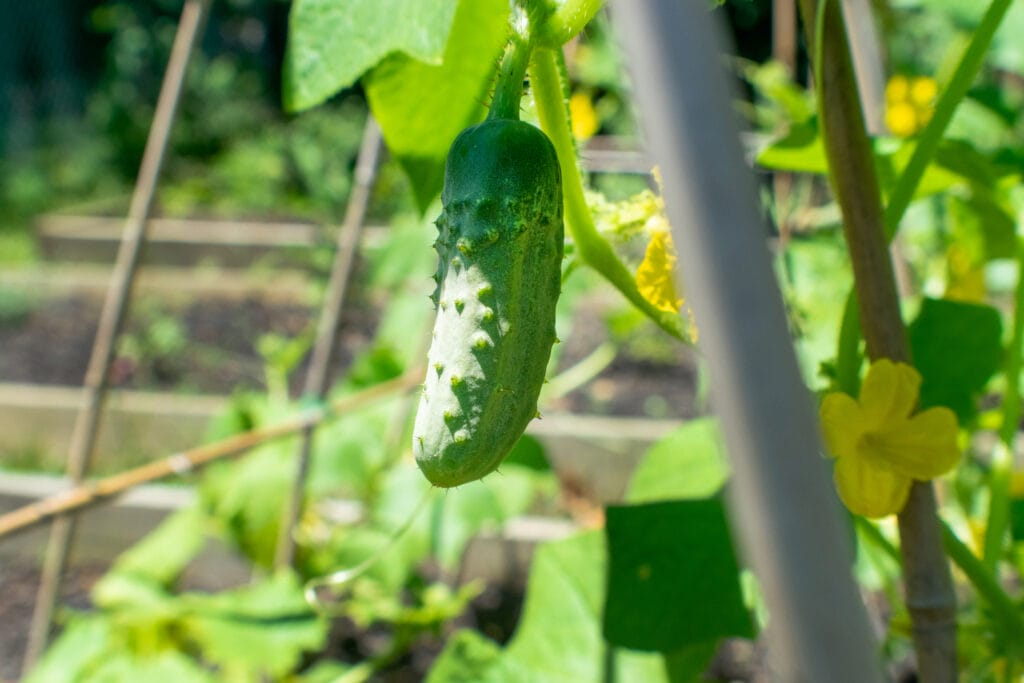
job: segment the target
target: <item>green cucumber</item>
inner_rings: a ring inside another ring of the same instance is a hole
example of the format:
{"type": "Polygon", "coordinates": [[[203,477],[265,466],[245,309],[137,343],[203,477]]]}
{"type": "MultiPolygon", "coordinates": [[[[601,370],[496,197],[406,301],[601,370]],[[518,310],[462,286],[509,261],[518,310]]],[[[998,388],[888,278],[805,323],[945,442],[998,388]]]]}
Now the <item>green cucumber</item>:
{"type": "Polygon", "coordinates": [[[448,153],[442,197],[443,210],[436,223],[440,234],[435,244],[439,259],[433,300],[438,308],[428,360],[427,373],[414,425],[413,448],[418,466],[432,484],[447,488],[476,480],[495,470],[537,414],[537,401],[555,337],[555,307],[560,290],[563,237],[561,176],[555,149],[543,132],[529,124],[512,118],[491,118],[460,133],[448,153]]]}

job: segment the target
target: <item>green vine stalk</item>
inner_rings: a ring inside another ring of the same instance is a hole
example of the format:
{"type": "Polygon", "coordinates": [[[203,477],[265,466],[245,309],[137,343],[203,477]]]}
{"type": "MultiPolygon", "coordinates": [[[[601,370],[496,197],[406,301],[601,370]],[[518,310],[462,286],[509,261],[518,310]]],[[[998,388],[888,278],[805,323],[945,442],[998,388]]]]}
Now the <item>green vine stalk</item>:
{"type": "Polygon", "coordinates": [[[580,260],[596,270],[621,292],[629,301],[657,323],[665,331],[688,343],[692,343],[678,314],[660,310],[642,296],[631,273],[614,252],[610,245],[598,232],[586,201],[581,177],[577,166],[575,144],[572,136],[560,65],[561,51],[539,47],[534,50],[530,68],[530,78],[540,126],[551,140],[557,152],[562,174],[565,227],[574,244],[580,260]]]}
{"type": "Polygon", "coordinates": [[[534,33],[534,37],[539,45],[553,49],[557,49],[580,33],[601,8],[605,0],[564,0],[558,7],[554,9],[540,25],[534,33]]]}

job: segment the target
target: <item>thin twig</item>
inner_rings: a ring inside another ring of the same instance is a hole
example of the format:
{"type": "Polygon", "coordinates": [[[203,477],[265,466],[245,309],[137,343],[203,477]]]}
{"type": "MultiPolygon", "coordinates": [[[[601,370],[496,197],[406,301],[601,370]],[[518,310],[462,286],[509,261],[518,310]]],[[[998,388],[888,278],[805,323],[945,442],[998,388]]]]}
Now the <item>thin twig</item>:
{"type": "Polygon", "coordinates": [[[307,409],[291,419],[269,426],[234,435],[219,441],[186,450],[124,472],[91,482],[80,484],[46,499],[29,504],[0,516],[0,539],[32,528],[47,521],[112,499],[135,487],[174,475],[181,475],[195,471],[212,463],[241,453],[269,441],[291,435],[326,420],[364,407],[374,402],[411,389],[421,382],[424,368],[417,367],[399,377],[339,399],[326,406],[307,409]]]}
{"type": "MultiPolygon", "coordinates": [[[[324,301],[321,308],[316,339],[304,388],[304,398],[322,401],[327,389],[331,364],[335,352],[337,332],[345,302],[348,283],[364,222],[381,149],[381,133],[372,115],[368,115],[355,169],[355,180],[342,226],[338,233],[335,257],[324,301]]],[[[290,498],[282,518],[276,550],[275,565],[279,568],[293,565],[296,545],[292,531],[301,514],[314,432],[312,425],[302,434],[290,498]]]]}
{"type": "MultiPolygon", "coordinates": [[[[76,418],[68,453],[67,472],[73,482],[80,483],[89,470],[107,387],[107,377],[115,349],[115,342],[123,323],[155,195],[157,185],[193,47],[202,31],[208,0],[188,0],[183,8],[140,167],[111,281],[101,315],[84,382],[84,403],[76,418]]],[[[61,517],[51,529],[23,664],[23,673],[31,669],[46,646],[51,623],[75,530],[75,517],[61,517]]]]}

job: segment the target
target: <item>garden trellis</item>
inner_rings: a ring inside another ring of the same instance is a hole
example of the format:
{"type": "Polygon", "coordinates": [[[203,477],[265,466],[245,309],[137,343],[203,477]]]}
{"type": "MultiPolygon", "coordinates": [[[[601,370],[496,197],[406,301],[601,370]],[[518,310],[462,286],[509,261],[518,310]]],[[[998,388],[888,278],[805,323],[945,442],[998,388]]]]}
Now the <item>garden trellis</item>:
{"type": "MultiPolygon", "coordinates": [[[[699,316],[702,344],[713,380],[715,403],[733,464],[727,498],[736,535],[761,584],[770,622],[766,633],[773,672],[784,680],[872,681],[881,675],[875,646],[853,575],[850,533],[831,490],[808,389],[801,379],[750,178],[731,119],[732,97],[718,63],[722,51],[703,3],[614,2],[612,18],[622,31],[651,148],[664,176],[665,202],[680,255],[681,278],[699,316]]],[[[183,452],[107,479],[86,483],[114,342],[125,312],[185,64],[210,0],[187,0],[127,222],[125,234],[85,383],[85,408],[80,414],[68,462],[73,489],[0,518],[0,535],[55,519],[26,660],[29,666],[45,644],[78,509],[106,500],[144,481],[191,470],[286,434],[300,434],[272,563],[281,570],[293,565],[313,435],[320,422],[372,401],[408,392],[419,379],[417,370],[332,403],[325,403],[330,360],[381,144],[394,124],[386,105],[367,122],[345,219],[339,235],[300,412],[294,419],[183,452]]],[[[905,147],[909,160],[897,172],[883,209],[874,168],[879,159],[867,132],[877,132],[880,99],[878,55],[870,37],[869,3],[853,0],[801,1],[819,108],[816,127],[853,262],[857,297],[847,301],[827,406],[856,406],[862,363],[858,344],[863,335],[871,365],[863,382],[877,392],[882,371],[906,378],[902,399],[918,393],[921,377],[910,364],[912,349],[900,313],[888,245],[986,51],[1010,1],[993,0],[915,147],[905,147]]],[[[1024,289],[1018,290],[1000,436],[1006,447],[992,465],[989,519],[980,560],[937,515],[931,480],[949,469],[899,470],[893,477],[896,494],[882,512],[899,514],[899,548],[861,516],[854,521],[861,538],[902,565],[909,627],[923,681],[953,680],[957,672],[956,609],[949,559],[970,579],[998,642],[1024,638],[1024,619],[996,580],[1009,535],[1010,449],[1020,417],[1019,385],[1024,289]]],[[[565,185],[566,227],[582,263],[593,266],[648,317],[685,340],[677,319],[643,296],[611,249],[604,253],[583,196],[563,94],[558,49],[602,4],[594,0],[566,0],[540,27],[529,70],[539,124],[556,148],[565,185]]],[[[920,415],[955,419],[946,405],[922,402],[920,415]]],[[[853,456],[843,455],[825,419],[830,453],[845,467],[853,456]]],[[[892,433],[909,423],[914,400],[894,419],[892,433]]],[[[602,642],[629,650],[635,646],[614,639],[606,622],[602,642]]],[[[1014,675],[1014,648],[1008,645],[1005,656],[1007,677],[1014,675]]],[[[854,513],[878,517],[850,503],[836,474],[844,502],[854,513]]],[[[644,644],[634,649],[663,651],[667,662],[671,648],[644,644]]],[[[392,416],[392,426],[409,421],[407,411],[392,416]]],[[[608,533],[618,512],[609,506],[608,533]]]]}

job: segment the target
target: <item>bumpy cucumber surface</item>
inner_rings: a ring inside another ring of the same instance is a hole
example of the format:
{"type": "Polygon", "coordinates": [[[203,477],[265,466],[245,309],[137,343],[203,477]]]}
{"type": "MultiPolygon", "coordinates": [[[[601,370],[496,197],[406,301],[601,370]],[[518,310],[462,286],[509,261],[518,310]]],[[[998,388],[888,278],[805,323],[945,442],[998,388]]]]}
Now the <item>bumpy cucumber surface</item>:
{"type": "Polygon", "coordinates": [[[440,487],[452,487],[481,478],[498,467],[537,412],[537,400],[555,337],[555,307],[560,290],[563,237],[561,177],[555,150],[546,136],[537,128],[519,120],[490,119],[459,134],[448,153],[442,197],[443,210],[436,223],[440,235],[435,244],[439,259],[433,298],[438,308],[424,386],[415,420],[413,446],[417,463],[430,482],[440,487]]]}

